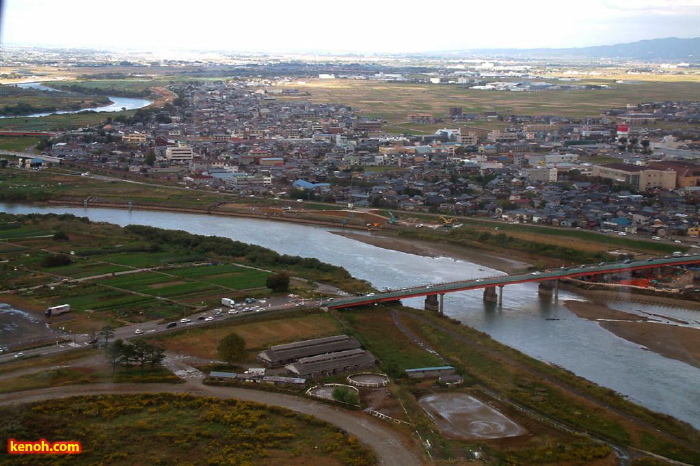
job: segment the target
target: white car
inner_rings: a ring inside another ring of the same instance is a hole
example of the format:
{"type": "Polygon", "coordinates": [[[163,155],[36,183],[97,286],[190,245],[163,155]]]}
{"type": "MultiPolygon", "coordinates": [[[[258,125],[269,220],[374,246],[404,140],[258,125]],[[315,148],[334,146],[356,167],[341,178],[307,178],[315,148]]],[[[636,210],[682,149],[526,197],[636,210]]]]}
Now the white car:
{"type": "Polygon", "coordinates": [[[135,332],[135,334],[141,334],[144,332],[140,329],[136,329],[135,332]]]}
{"type": "Polygon", "coordinates": [[[21,352],[17,353],[13,356],[16,358],[19,358],[24,356],[25,355],[21,352]]]}
{"type": "Polygon", "coordinates": [[[187,318],[184,318],[179,321],[182,323],[190,323],[191,321],[191,320],[187,318]]]}
{"type": "Polygon", "coordinates": [[[232,309],[228,311],[228,314],[236,314],[239,312],[236,310],[232,309]]]}
{"type": "Polygon", "coordinates": [[[205,321],[213,321],[214,319],[214,317],[210,316],[208,317],[207,318],[206,316],[205,321]]]}

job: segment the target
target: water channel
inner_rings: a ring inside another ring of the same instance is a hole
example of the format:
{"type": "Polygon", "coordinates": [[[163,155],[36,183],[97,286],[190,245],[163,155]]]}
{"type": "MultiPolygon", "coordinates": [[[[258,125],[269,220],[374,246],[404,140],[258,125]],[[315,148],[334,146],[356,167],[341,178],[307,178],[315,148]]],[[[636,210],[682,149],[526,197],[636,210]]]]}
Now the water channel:
{"type": "MultiPolygon", "coordinates": [[[[86,111],[105,112],[119,112],[125,110],[133,110],[145,107],[153,103],[152,100],[114,96],[107,96],[111,102],[109,105],[89,108],[83,108],[79,110],[58,110],[54,112],[38,113],[28,115],[10,116],[0,116],[0,118],[26,118],[41,117],[56,114],[73,114],[86,111]]],[[[44,91],[57,92],[65,92],[58,89],[51,88],[40,83],[22,83],[15,85],[18,87],[27,88],[31,88],[44,91]]]]}
{"type": "MultiPolygon", "coordinates": [[[[562,304],[565,299],[584,299],[572,292],[560,292],[559,302],[539,299],[536,284],[522,284],[505,287],[502,307],[485,304],[480,290],[445,295],[445,313],[472,327],[487,333],[497,340],[534,357],[560,366],[598,384],[608,387],[653,410],[669,414],[700,429],[700,370],[682,362],[660,356],[603,329],[595,322],[577,317],[562,304]]],[[[221,236],[266,247],[285,254],[313,257],[325,262],[345,267],[355,277],[366,280],[378,289],[408,286],[490,276],[503,273],[476,264],[444,257],[430,258],[380,248],[335,234],[333,229],[261,220],[163,212],[132,211],[113,209],[59,207],[36,207],[0,203],[0,211],[16,214],[39,213],[69,213],[119,225],[140,224],[169,229],[177,229],[197,234],[221,236]]],[[[633,312],[644,311],[689,321],[691,326],[700,327],[700,313],[680,308],[633,303],[609,302],[610,307],[633,312]]],[[[404,300],[406,305],[422,308],[423,298],[404,300]]]]}

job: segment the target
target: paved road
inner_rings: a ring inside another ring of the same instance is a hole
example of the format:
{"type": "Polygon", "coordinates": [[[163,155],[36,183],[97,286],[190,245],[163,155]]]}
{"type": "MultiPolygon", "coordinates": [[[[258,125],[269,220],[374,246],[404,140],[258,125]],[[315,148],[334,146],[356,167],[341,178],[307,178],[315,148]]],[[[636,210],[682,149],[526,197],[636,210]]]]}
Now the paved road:
{"type": "Polygon", "coordinates": [[[288,395],[236,388],[203,385],[199,379],[191,379],[180,385],[162,384],[101,384],[65,387],[59,387],[3,394],[0,405],[29,402],[80,395],[147,393],[169,392],[174,393],[188,393],[201,396],[213,396],[221,398],[232,398],[284,407],[300,413],[311,415],[335,425],[349,433],[374,450],[381,464],[388,466],[407,466],[423,464],[420,453],[410,439],[393,430],[383,421],[373,418],[362,412],[352,412],[303,398],[288,395]]]}

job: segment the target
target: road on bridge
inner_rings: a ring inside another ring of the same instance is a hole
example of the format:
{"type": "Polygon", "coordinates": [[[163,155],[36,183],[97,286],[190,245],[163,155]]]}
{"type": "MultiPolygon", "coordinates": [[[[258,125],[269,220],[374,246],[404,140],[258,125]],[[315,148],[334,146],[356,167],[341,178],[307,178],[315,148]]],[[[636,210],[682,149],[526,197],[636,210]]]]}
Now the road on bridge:
{"type": "Polygon", "coordinates": [[[461,291],[498,287],[522,283],[551,281],[566,278],[578,278],[584,276],[614,273],[624,273],[636,270],[648,269],[663,266],[671,266],[700,264],[700,254],[687,254],[681,256],[654,258],[642,260],[626,260],[622,262],[591,264],[520,274],[463,280],[445,283],[423,285],[395,290],[367,294],[367,295],[334,300],[327,300],[321,303],[322,306],[333,309],[365,305],[381,302],[392,301],[408,298],[432,295],[437,295],[461,291]]]}

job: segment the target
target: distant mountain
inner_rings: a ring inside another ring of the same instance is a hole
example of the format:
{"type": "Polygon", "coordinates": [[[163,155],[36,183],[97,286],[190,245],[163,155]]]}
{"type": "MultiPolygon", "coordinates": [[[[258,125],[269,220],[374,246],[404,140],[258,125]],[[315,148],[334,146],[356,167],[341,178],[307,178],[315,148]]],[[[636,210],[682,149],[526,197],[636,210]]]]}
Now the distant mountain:
{"type": "Polygon", "coordinates": [[[656,61],[665,60],[678,60],[700,62],[700,37],[691,39],[669,38],[637,41],[637,42],[609,45],[578,48],[544,48],[522,49],[509,48],[464,50],[456,51],[436,52],[428,54],[446,56],[467,55],[515,57],[523,58],[527,57],[538,58],[550,57],[557,58],[607,58],[652,60],[656,61]]]}

